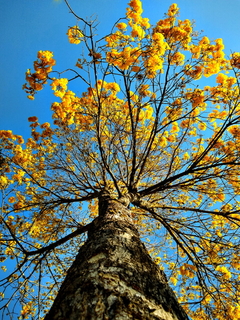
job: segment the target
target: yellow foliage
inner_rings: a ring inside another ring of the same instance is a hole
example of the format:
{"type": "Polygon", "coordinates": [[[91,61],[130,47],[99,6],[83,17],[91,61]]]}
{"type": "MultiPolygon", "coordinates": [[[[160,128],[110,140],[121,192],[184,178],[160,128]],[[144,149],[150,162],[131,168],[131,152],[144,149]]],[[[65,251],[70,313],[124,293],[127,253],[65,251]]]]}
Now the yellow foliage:
{"type": "Polygon", "coordinates": [[[227,268],[228,267],[222,266],[217,266],[216,269],[216,271],[218,271],[222,273],[222,277],[225,279],[229,280],[230,279],[232,275],[231,274],[227,268]]]}
{"type": "Polygon", "coordinates": [[[4,176],[0,176],[0,189],[4,189],[8,184],[8,180],[7,177],[4,176]]]}
{"type": "Polygon", "coordinates": [[[54,91],[54,95],[61,98],[65,95],[65,93],[67,90],[68,79],[64,78],[58,79],[53,78],[53,82],[51,84],[52,90],[54,91]]]}
{"type": "Polygon", "coordinates": [[[116,26],[117,28],[121,30],[125,30],[127,28],[127,24],[125,23],[118,23],[116,26]]]}
{"type": "Polygon", "coordinates": [[[67,32],[67,35],[70,43],[75,44],[79,44],[84,36],[82,32],[81,31],[78,26],[72,26],[74,27],[70,27],[67,32]]]}

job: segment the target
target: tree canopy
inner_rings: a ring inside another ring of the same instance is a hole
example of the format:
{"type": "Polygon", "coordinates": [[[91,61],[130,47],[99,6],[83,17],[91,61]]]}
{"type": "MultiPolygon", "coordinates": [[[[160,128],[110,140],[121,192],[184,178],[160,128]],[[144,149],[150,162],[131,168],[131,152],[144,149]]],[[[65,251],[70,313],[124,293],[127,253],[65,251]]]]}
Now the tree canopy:
{"type": "Polygon", "coordinates": [[[222,38],[212,41],[194,30],[194,24],[189,20],[180,20],[178,4],[171,4],[166,15],[153,26],[143,15],[141,0],[131,0],[128,4],[125,18],[118,21],[107,35],[96,35],[96,21],[84,20],[73,11],[65,0],[71,12],[76,16],[77,24],[68,28],[67,35],[70,42],[81,47],[79,57],[74,68],[68,69],[69,78],[64,78],[64,71],[56,71],[53,51],[39,51],[33,68],[26,71],[26,84],[22,87],[33,101],[37,93],[49,84],[58,100],[51,105],[53,121],[39,123],[37,117],[29,117],[31,136],[26,140],[10,131],[0,130],[1,244],[1,265],[7,276],[1,280],[2,314],[13,313],[18,302],[22,304],[21,319],[32,317],[41,318],[49,308],[68,269],[85,239],[84,234],[93,220],[98,214],[98,197],[107,189],[113,198],[128,198],[135,223],[153,258],[164,271],[184,308],[191,318],[200,320],[215,319],[240,319],[239,291],[240,267],[239,253],[240,249],[239,229],[240,225],[240,112],[239,87],[240,53],[232,53],[230,57],[225,56],[222,38]],[[71,84],[79,80],[86,89],[82,94],[71,91],[71,84]],[[15,264],[15,269],[6,273],[10,258],[15,264]]]}

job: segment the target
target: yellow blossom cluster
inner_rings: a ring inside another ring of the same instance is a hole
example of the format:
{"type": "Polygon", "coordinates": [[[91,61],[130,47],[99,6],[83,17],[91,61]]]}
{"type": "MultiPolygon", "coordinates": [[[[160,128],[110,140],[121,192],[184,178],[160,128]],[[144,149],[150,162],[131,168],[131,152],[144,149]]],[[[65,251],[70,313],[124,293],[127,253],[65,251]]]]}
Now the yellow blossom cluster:
{"type": "Polygon", "coordinates": [[[232,77],[228,77],[228,76],[222,73],[219,73],[216,78],[216,82],[221,86],[227,87],[229,89],[235,84],[237,80],[235,79],[237,78],[232,77]]]}
{"type": "MultiPolygon", "coordinates": [[[[12,132],[3,130],[0,132],[0,136],[2,144],[2,148],[5,149],[7,154],[11,153],[11,163],[6,162],[6,165],[2,165],[0,179],[0,188],[3,189],[12,185],[21,185],[27,189],[36,178],[40,184],[44,185],[44,180],[45,170],[44,157],[40,157],[43,147],[50,155],[52,147],[52,144],[50,140],[46,141],[53,133],[49,123],[45,123],[40,126],[43,132],[39,133],[35,131],[35,125],[38,126],[37,117],[30,117],[29,121],[33,122],[32,135],[35,139],[29,138],[24,146],[21,145],[23,141],[20,136],[12,134],[12,132]],[[36,141],[41,138],[42,145],[37,144],[36,141]]],[[[25,204],[25,197],[19,194],[16,195],[9,198],[8,202],[13,205],[14,210],[18,211],[23,209],[25,204]]]]}
{"type": "Polygon", "coordinates": [[[129,25],[132,29],[131,33],[131,37],[126,35],[123,33],[127,25],[123,23],[116,24],[119,30],[107,37],[106,36],[107,45],[112,48],[107,54],[106,58],[107,62],[116,66],[122,70],[127,70],[131,67],[131,71],[138,72],[141,68],[139,65],[142,59],[148,77],[153,78],[156,74],[157,71],[162,69],[164,60],[162,57],[168,48],[169,48],[167,44],[164,40],[164,35],[156,31],[152,36],[152,42],[150,47],[145,50],[137,45],[129,44],[132,42],[137,42],[143,40],[145,37],[146,29],[151,28],[147,18],[141,18],[142,10],[142,5],[140,0],[134,0],[129,2],[130,8],[127,9],[127,17],[129,20],[129,25]]]}
{"type": "Polygon", "coordinates": [[[236,320],[240,319],[240,304],[236,304],[238,305],[233,306],[235,305],[228,305],[228,313],[231,318],[232,319],[236,320]]]}
{"type": "Polygon", "coordinates": [[[183,109],[182,108],[182,100],[181,98],[177,98],[171,105],[172,106],[168,106],[165,108],[165,112],[166,114],[168,119],[170,119],[172,121],[179,119],[181,117],[183,109]]]}
{"type": "Polygon", "coordinates": [[[16,135],[13,134],[11,130],[0,130],[0,139],[11,139],[15,140],[16,139],[16,135]]]}
{"type": "MultiPolygon", "coordinates": [[[[14,135],[11,130],[0,130],[0,138],[4,147],[5,150],[12,150],[15,154],[15,156],[19,152],[17,151],[22,150],[22,146],[20,146],[24,143],[24,139],[20,136],[18,135],[14,135]],[[16,146],[14,145],[17,144],[16,146]]],[[[9,177],[9,173],[11,172],[10,167],[10,165],[6,159],[1,165],[0,185],[0,189],[3,189],[7,187],[7,186],[15,181],[21,182],[24,175],[24,171],[20,170],[20,169],[16,171],[14,175],[12,177],[13,181],[9,177]]],[[[12,161],[16,161],[16,157],[14,157],[13,155],[12,160],[12,161]]]]}
{"type": "Polygon", "coordinates": [[[8,200],[9,203],[14,203],[16,201],[15,197],[11,196],[13,197],[9,197],[8,200]]]}
{"type": "Polygon", "coordinates": [[[6,188],[8,184],[8,180],[7,177],[6,177],[2,175],[0,175],[0,189],[5,189],[6,188]]]}
{"type": "Polygon", "coordinates": [[[115,26],[120,30],[126,30],[127,28],[127,24],[122,22],[120,23],[119,23],[115,26]]]}
{"type": "MultiPolygon", "coordinates": [[[[226,68],[227,61],[224,57],[225,55],[223,49],[224,51],[224,46],[223,42],[221,38],[215,40],[215,44],[211,43],[208,37],[204,36],[199,42],[197,45],[192,44],[190,49],[192,54],[192,58],[195,59],[201,59],[201,63],[199,65],[199,69],[200,67],[202,72],[203,71],[204,76],[208,77],[214,74],[217,74],[222,68],[226,68]]],[[[191,66],[187,68],[191,71],[191,66]]],[[[200,68],[199,71],[200,73],[200,68]]]]}
{"type": "Polygon", "coordinates": [[[238,125],[234,125],[232,126],[227,130],[233,135],[234,139],[235,138],[239,140],[240,140],[240,126],[238,125]]]}
{"type": "Polygon", "coordinates": [[[208,77],[219,72],[221,68],[221,64],[219,64],[219,62],[215,60],[211,59],[205,66],[204,71],[204,76],[208,77]]]}
{"type": "MultiPolygon", "coordinates": [[[[84,103],[82,106],[81,101],[81,99],[77,98],[73,92],[69,90],[65,92],[65,93],[61,98],[61,102],[54,102],[51,107],[52,111],[54,112],[53,114],[53,118],[58,120],[55,120],[55,124],[58,124],[59,119],[61,121],[59,122],[69,125],[75,123],[76,125],[81,124],[81,130],[82,130],[86,129],[86,125],[90,124],[92,122],[91,117],[90,115],[86,115],[86,113],[84,113],[84,103]]],[[[85,97],[83,100],[86,101],[85,97]]]]}
{"type": "Polygon", "coordinates": [[[68,79],[64,78],[59,79],[53,78],[53,82],[51,84],[52,90],[54,91],[54,95],[61,98],[63,97],[67,89],[68,79]]]}
{"type": "Polygon", "coordinates": [[[130,8],[127,8],[127,11],[126,16],[129,20],[128,24],[132,29],[131,36],[140,40],[144,38],[145,34],[145,30],[150,28],[149,18],[142,18],[141,13],[142,15],[143,10],[142,8],[142,4],[140,0],[132,0],[128,3],[130,8]]]}
{"type": "Polygon", "coordinates": [[[70,27],[67,32],[67,35],[70,43],[75,44],[79,44],[83,38],[84,36],[82,32],[77,25],[76,26],[70,27]]]}
{"type": "Polygon", "coordinates": [[[192,113],[195,117],[196,116],[200,113],[200,110],[205,110],[207,105],[205,101],[205,95],[204,90],[198,89],[194,89],[193,91],[189,90],[185,93],[185,98],[191,102],[192,104],[192,113]]]}
{"type": "MultiPolygon", "coordinates": [[[[153,109],[151,105],[145,102],[140,101],[153,93],[149,89],[149,85],[141,85],[139,88],[139,96],[131,91],[130,94],[131,104],[130,104],[124,100],[118,98],[117,94],[120,92],[120,88],[118,84],[114,82],[109,82],[98,80],[95,87],[88,88],[87,92],[83,93],[82,97],[78,98],[71,91],[67,91],[61,99],[60,103],[56,102],[52,104],[52,109],[54,112],[53,117],[55,119],[55,124],[61,123],[69,125],[74,124],[76,129],[81,131],[90,130],[96,116],[98,115],[98,103],[101,103],[101,115],[100,120],[104,123],[104,127],[101,132],[102,132],[103,136],[109,136],[110,132],[107,126],[112,126],[114,122],[119,126],[123,126],[126,131],[130,130],[131,126],[131,119],[142,124],[147,121],[151,121],[153,114],[153,109]]],[[[138,137],[146,131],[143,127],[139,132],[138,137]]]]}
{"type": "Polygon", "coordinates": [[[150,48],[149,49],[142,52],[142,57],[144,62],[144,66],[146,69],[146,76],[149,78],[154,78],[156,75],[157,71],[162,70],[163,68],[164,59],[163,57],[165,53],[169,48],[168,44],[165,42],[164,35],[157,31],[153,33],[152,38],[152,43],[150,48]]]}
{"type": "Polygon", "coordinates": [[[134,48],[129,47],[125,47],[122,51],[118,52],[120,51],[116,49],[113,49],[109,52],[107,52],[106,60],[111,64],[115,65],[116,66],[120,69],[123,70],[127,70],[133,65],[139,62],[138,57],[139,59],[140,53],[140,51],[138,47],[134,48]]]}
{"type": "Polygon", "coordinates": [[[151,93],[151,91],[149,89],[150,85],[146,84],[143,84],[139,86],[138,90],[139,96],[144,97],[146,97],[150,95],[151,93]]]}
{"type": "Polygon", "coordinates": [[[180,268],[180,273],[183,277],[184,276],[191,278],[194,278],[196,270],[197,270],[196,266],[190,264],[184,263],[180,268]]]}
{"type": "Polygon", "coordinates": [[[164,20],[159,20],[155,29],[158,32],[162,33],[170,47],[177,43],[180,44],[181,48],[184,50],[188,50],[189,46],[190,41],[191,43],[192,37],[192,26],[191,21],[187,19],[183,21],[181,20],[176,21],[176,16],[178,15],[179,9],[176,3],[175,3],[170,6],[167,14],[167,18],[163,19],[164,20]]]}
{"type": "Polygon", "coordinates": [[[175,65],[183,65],[185,57],[185,55],[180,52],[175,52],[177,53],[174,53],[170,59],[170,64],[175,65]]]}
{"type": "MultiPolygon", "coordinates": [[[[54,133],[50,126],[51,125],[47,122],[44,123],[40,125],[38,122],[38,118],[36,116],[30,117],[29,116],[28,121],[31,122],[32,122],[30,126],[32,129],[32,136],[34,139],[33,141],[31,138],[27,140],[26,146],[29,147],[29,150],[36,149],[37,147],[37,145],[35,141],[37,141],[41,138],[44,139],[52,137],[53,133],[54,133]],[[41,129],[43,129],[41,133],[36,131],[36,128],[39,127],[39,125],[41,129]]],[[[42,141],[43,144],[46,144],[44,143],[46,142],[42,141]]],[[[48,140],[47,141],[48,143],[48,140]]]]}
{"type": "MultiPolygon", "coordinates": [[[[223,263],[223,261],[221,258],[221,250],[222,248],[220,244],[218,243],[214,243],[208,238],[211,238],[211,234],[209,233],[207,233],[205,239],[201,239],[200,243],[199,243],[201,248],[203,249],[206,254],[206,263],[211,264],[216,264],[223,263]]],[[[217,228],[221,227],[224,225],[225,221],[224,219],[221,219],[221,217],[217,218],[214,217],[214,221],[217,223],[212,225],[214,226],[212,227],[217,228]]]]}
{"type": "Polygon", "coordinates": [[[203,73],[203,67],[198,65],[193,67],[191,65],[187,64],[186,66],[185,64],[185,68],[184,73],[188,76],[189,76],[194,79],[197,80],[201,78],[203,73]]]}
{"type": "Polygon", "coordinates": [[[21,312],[21,318],[24,319],[30,318],[28,317],[30,316],[34,316],[35,312],[36,312],[36,308],[34,307],[33,306],[34,302],[33,301],[29,301],[29,302],[23,305],[21,312]]]}
{"type": "Polygon", "coordinates": [[[130,42],[130,37],[129,35],[125,35],[123,32],[124,29],[120,29],[105,38],[108,47],[114,48],[119,46],[123,47],[129,44],[130,42]]]}
{"type": "Polygon", "coordinates": [[[237,254],[233,254],[233,257],[231,262],[231,266],[237,270],[240,270],[240,262],[239,258],[237,254]]]}
{"type": "Polygon", "coordinates": [[[56,235],[54,235],[54,229],[56,225],[60,222],[60,219],[55,218],[53,212],[49,211],[50,212],[45,212],[41,217],[34,220],[33,223],[24,226],[29,230],[29,234],[30,234],[32,238],[36,238],[44,242],[48,242],[51,238],[51,241],[56,241],[56,235]]]}
{"type": "MultiPolygon", "coordinates": [[[[14,241],[9,241],[7,248],[5,250],[5,255],[10,256],[12,256],[13,258],[15,249],[16,245],[16,242],[14,241]]],[[[7,223],[8,221],[10,227],[12,227],[11,224],[12,224],[12,220],[14,220],[14,217],[13,216],[9,216],[7,220],[7,223]]]]}
{"type": "Polygon", "coordinates": [[[48,78],[48,74],[52,71],[52,67],[55,65],[55,61],[53,58],[53,53],[50,51],[39,51],[37,55],[38,60],[34,61],[34,68],[35,72],[33,73],[32,74],[29,68],[26,73],[26,78],[27,84],[24,84],[23,89],[29,94],[28,97],[30,99],[34,99],[34,96],[35,92],[41,90],[46,82],[48,78]]]}
{"type": "MultiPolygon", "coordinates": [[[[158,71],[162,72],[164,60],[164,56],[167,50],[169,50],[174,43],[181,43],[181,48],[186,51],[191,40],[192,27],[189,20],[179,21],[177,25],[175,26],[178,9],[176,4],[173,4],[169,9],[167,18],[158,22],[156,27],[153,29],[153,33],[150,38],[146,36],[146,29],[150,28],[150,25],[146,19],[141,17],[142,11],[141,0],[134,0],[129,2],[129,7],[127,10],[127,17],[129,20],[129,25],[132,29],[131,34],[132,38],[124,34],[127,25],[123,23],[116,24],[119,30],[107,37],[106,36],[107,45],[113,49],[107,52],[106,61],[118,67],[122,70],[127,70],[132,66],[132,71],[136,72],[140,71],[142,67],[144,67],[147,77],[151,79],[155,77],[158,71]],[[132,41],[139,42],[144,40],[150,39],[150,42],[146,49],[142,47],[130,45],[132,41]],[[140,67],[140,62],[142,62],[144,66],[140,67]]],[[[171,65],[182,65],[185,59],[185,55],[178,51],[171,54],[171,65]]]]}
{"type": "Polygon", "coordinates": [[[232,54],[231,57],[230,62],[231,66],[235,68],[240,69],[240,53],[238,52],[236,52],[232,54]]]}
{"type": "Polygon", "coordinates": [[[205,131],[207,128],[207,124],[204,122],[200,122],[198,126],[199,129],[203,131],[205,131]]]}
{"type": "Polygon", "coordinates": [[[170,6],[168,10],[167,15],[170,17],[176,16],[179,12],[179,9],[176,3],[174,3],[171,5],[170,6]]]}
{"type": "Polygon", "coordinates": [[[232,276],[231,273],[227,268],[228,267],[223,266],[219,266],[221,265],[217,266],[215,270],[220,272],[221,273],[223,278],[227,280],[229,280],[231,277],[232,276]]]}

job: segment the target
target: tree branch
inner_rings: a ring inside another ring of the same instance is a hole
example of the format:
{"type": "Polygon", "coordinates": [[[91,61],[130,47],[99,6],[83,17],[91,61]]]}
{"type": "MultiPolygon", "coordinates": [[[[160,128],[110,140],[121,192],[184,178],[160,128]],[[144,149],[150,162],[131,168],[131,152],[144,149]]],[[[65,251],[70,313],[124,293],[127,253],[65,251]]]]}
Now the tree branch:
{"type": "Polygon", "coordinates": [[[93,222],[90,223],[84,226],[79,227],[73,232],[55,242],[45,247],[32,251],[25,251],[26,256],[30,256],[44,253],[44,252],[53,250],[53,249],[62,244],[63,244],[69,240],[89,230],[91,227],[93,223],[93,222]]]}

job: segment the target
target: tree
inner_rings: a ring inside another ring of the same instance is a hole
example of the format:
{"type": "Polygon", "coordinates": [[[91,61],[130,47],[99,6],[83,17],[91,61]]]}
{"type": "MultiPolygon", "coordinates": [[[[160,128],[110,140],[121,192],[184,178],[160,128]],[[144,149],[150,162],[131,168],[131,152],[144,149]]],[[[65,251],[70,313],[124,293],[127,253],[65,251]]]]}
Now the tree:
{"type": "Polygon", "coordinates": [[[159,20],[155,26],[151,26],[148,19],[143,17],[141,0],[131,0],[127,9],[126,18],[117,22],[111,33],[101,38],[95,36],[96,21],[85,21],[73,11],[65,0],[70,10],[80,24],[69,28],[68,35],[70,43],[82,45],[85,51],[76,63],[77,69],[68,69],[73,75],[67,79],[62,77],[63,72],[53,71],[55,61],[51,51],[39,51],[33,72],[28,69],[24,88],[31,100],[49,82],[59,102],[52,103],[53,123],[39,124],[37,117],[30,117],[31,137],[26,141],[9,131],[1,131],[0,183],[2,194],[1,239],[1,262],[5,264],[12,258],[16,263],[15,270],[1,281],[3,314],[14,311],[14,303],[22,303],[21,320],[36,314],[36,318],[42,318],[56,300],[46,319],[76,319],[75,312],[81,314],[80,319],[113,319],[117,316],[121,319],[187,319],[185,312],[193,319],[240,319],[239,291],[240,263],[239,259],[240,129],[239,81],[240,53],[234,53],[226,59],[222,39],[212,41],[194,31],[192,21],[177,19],[179,10],[176,4],[171,5],[164,19],[159,20]],[[73,81],[81,80],[86,89],[80,96],[70,90],[73,81]],[[179,305],[166,279],[165,273],[178,298],[179,305]],[[11,287],[11,297],[4,296],[11,287]]]}

